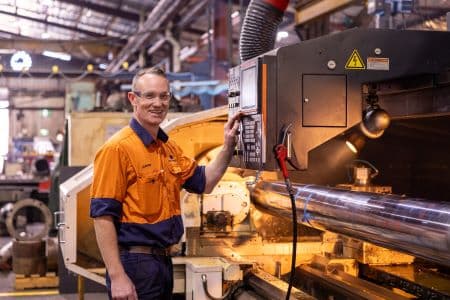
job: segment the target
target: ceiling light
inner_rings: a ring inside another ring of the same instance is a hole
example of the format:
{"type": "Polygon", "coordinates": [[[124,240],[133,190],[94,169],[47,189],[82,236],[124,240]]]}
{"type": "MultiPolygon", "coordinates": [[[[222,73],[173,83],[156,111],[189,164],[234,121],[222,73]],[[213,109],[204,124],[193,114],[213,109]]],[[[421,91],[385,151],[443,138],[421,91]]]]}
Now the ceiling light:
{"type": "Polygon", "coordinates": [[[48,118],[50,114],[49,115],[49,110],[47,109],[42,109],[41,113],[42,117],[47,118],[48,118]]]}
{"type": "Polygon", "coordinates": [[[58,59],[65,61],[71,61],[71,55],[67,53],[61,52],[57,52],[45,50],[42,54],[42,55],[53,58],[58,59]]]}
{"type": "Polygon", "coordinates": [[[235,11],[231,14],[231,18],[234,18],[239,17],[240,13],[239,11],[235,11]]]}
{"type": "Polygon", "coordinates": [[[0,49],[0,54],[12,54],[16,52],[16,49],[0,49]]]}
{"type": "Polygon", "coordinates": [[[39,131],[40,135],[43,136],[48,136],[49,132],[49,130],[45,128],[41,128],[39,131]]]}
{"type": "Polygon", "coordinates": [[[4,100],[0,100],[0,109],[5,109],[9,107],[9,101],[4,100]]]}
{"type": "Polygon", "coordinates": [[[48,32],[44,32],[41,34],[41,38],[43,39],[47,39],[51,36],[50,35],[48,32]]]}
{"type": "Polygon", "coordinates": [[[288,37],[289,35],[290,34],[286,31],[279,31],[278,33],[277,31],[276,41],[279,41],[288,37]]]}
{"type": "Polygon", "coordinates": [[[53,4],[53,0],[41,0],[41,5],[50,6],[53,4]]]}
{"type": "Polygon", "coordinates": [[[56,135],[56,139],[58,142],[62,142],[64,139],[64,134],[62,132],[58,132],[56,135]]]}
{"type": "Polygon", "coordinates": [[[15,71],[21,71],[30,69],[32,65],[32,61],[31,57],[27,52],[23,51],[18,51],[11,56],[10,62],[11,68],[15,71]]]}
{"type": "Polygon", "coordinates": [[[9,89],[5,87],[0,87],[0,100],[8,100],[9,98],[9,89]]]}

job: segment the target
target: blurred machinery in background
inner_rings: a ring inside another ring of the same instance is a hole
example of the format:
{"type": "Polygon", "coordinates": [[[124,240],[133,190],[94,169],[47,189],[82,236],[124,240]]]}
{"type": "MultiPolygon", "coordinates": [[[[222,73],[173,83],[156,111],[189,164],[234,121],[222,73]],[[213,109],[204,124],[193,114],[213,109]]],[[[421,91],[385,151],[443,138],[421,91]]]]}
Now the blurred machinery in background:
{"type": "Polygon", "coordinates": [[[56,276],[57,264],[57,259],[59,248],[56,238],[49,237],[49,233],[53,222],[52,214],[46,204],[38,200],[29,198],[17,201],[16,203],[5,206],[2,210],[7,230],[12,239],[9,243],[5,244],[0,250],[0,267],[5,270],[12,268],[15,275],[15,279],[14,284],[16,289],[54,287],[58,285],[58,277],[56,276]]]}
{"type": "MultiPolygon", "coordinates": [[[[358,29],[336,34],[271,51],[247,60],[230,71],[229,106],[184,116],[165,123],[163,127],[188,155],[205,164],[214,157],[223,142],[223,127],[228,115],[244,111],[236,155],[227,173],[211,194],[195,195],[183,191],[181,197],[186,230],[182,242],[183,256],[174,257],[175,291],[197,300],[225,296],[236,299],[281,299],[285,297],[293,249],[292,239],[291,196],[295,200],[297,216],[296,272],[291,297],[298,299],[408,299],[415,298],[450,299],[450,204],[449,175],[450,81],[450,33],[358,29]],[[273,148],[281,143],[285,148],[291,187],[289,196],[273,148]]],[[[69,270],[104,284],[104,269],[95,241],[92,222],[89,218],[89,189],[92,176],[91,165],[61,185],[61,210],[58,223],[60,244],[66,266],[69,270]]]]}

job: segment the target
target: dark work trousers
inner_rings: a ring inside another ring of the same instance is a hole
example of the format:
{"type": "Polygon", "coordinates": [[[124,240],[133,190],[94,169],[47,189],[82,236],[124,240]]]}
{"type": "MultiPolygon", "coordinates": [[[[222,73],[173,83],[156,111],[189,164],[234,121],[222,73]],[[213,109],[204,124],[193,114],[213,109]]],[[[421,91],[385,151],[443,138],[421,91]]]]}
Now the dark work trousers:
{"type": "MultiPolygon", "coordinates": [[[[130,253],[126,251],[120,251],[120,258],[126,273],[130,279],[134,284],[139,300],[158,299],[164,300],[172,298],[173,282],[173,269],[171,257],[147,254],[135,253],[130,253]]],[[[106,281],[109,299],[111,299],[111,282],[108,274],[106,274],[106,281]]]]}

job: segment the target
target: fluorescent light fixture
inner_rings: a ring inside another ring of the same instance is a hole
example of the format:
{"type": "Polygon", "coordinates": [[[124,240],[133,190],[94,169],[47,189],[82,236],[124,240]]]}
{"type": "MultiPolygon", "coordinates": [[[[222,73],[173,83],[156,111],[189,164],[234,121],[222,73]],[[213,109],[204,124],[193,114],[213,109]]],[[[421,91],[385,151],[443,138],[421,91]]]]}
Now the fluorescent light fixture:
{"type": "Polygon", "coordinates": [[[56,140],[59,142],[62,142],[64,139],[64,137],[63,133],[59,132],[58,132],[56,136],[56,140]]]}
{"type": "Polygon", "coordinates": [[[16,52],[18,50],[14,49],[0,49],[0,54],[12,54],[16,52]]]}
{"type": "Polygon", "coordinates": [[[239,11],[235,11],[231,14],[231,18],[235,18],[239,16],[240,14],[240,12],[239,11]]]}
{"type": "MultiPolygon", "coordinates": [[[[5,87],[0,87],[0,102],[1,104],[1,100],[7,100],[9,99],[9,89],[5,87]]],[[[5,101],[7,102],[9,101],[5,101]]],[[[2,108],[1,106],[0,108],[2,108]]]]}
{"type": "Polygon", "coordinates": [[[198,47],[196,46],[191,46],[193,47],[186,46],[180,50],[180,57],[181,61],[183,61],[194,54],[198,51],[198,47]]]}
{"type": "Polygon", "coordinates": [[[5,109],[9,107],[9,101],[5,101],[1,100],[0,103],[0,109],[5,109]]]}
{"type": "Polygon", "coordinates": [[[42,54],[42,55],[53,58],[58,59],[65,61],[70,61],[72,56],[66,53],[61,52],[57,52],[45,50],[42,54]]]}
{"type": "Polygon", "coordinates": [[[213,35],[214,31],[215,30],[211,29],[210,30],[206,32],[203,34],[201,34],[203,35],[199,38],[204,39],[208,38],[209,34],[212,35],[213,35]]]}
{"type": "Polygon", "coordinates": [[[279,31],[278,33],[277,31],[276,41],[279,41],[283,39],[288,37],[289,35],[290,34],[286,31],[279,31]]]}
{"type": "Polygon", "coordinates": [[[42,109],[41,113],[42,117],[47,118],[49,117],[49,110],[47,109],[42,109]]]}
{"type": "Polygon", "coordinates": [[[48,136],[49,132],[49,130],[45,128],[41,128],[39,131],[41,136],[48,136]]]}

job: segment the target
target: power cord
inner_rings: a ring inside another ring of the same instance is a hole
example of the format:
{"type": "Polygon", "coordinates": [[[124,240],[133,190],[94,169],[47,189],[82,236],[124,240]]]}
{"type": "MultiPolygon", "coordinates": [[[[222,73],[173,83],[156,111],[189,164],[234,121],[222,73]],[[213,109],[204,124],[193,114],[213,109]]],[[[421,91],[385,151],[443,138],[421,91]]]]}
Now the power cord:
{"type": "Polygon", "coordinates": [[[231,299],[231,298],[238,288],[242,287],[244,283],[240,280],[230,287],[228,289],[225,293],[225,294],[220,297],[216,297],[212,295],[211,294],[208,289],[207,276],[207,274],[202,274],[201,276],[203,289],[205,293],[208,298],[214,300],[218,300],[231,299]]]}
{"type": "Polygon", "coordinates": [[[276,145],[274,149],[275,155],[280,168],[283,175],[287,191],[289,195],[291,202],[293,231],[292,248],[291,269],[289,278],[288,289],[286,293],[286,300],[290,298],[291,291],[295,275],[296,260],[297,244],[297,217],[296,210],[295,197],[291,182],[289,176],[286,163],[287,159],[287,148],[285,145],[285,140],[288,130],[290,126],[287,126],[280,135],[281,139],[279,140],[279,144],[276,145]]]}

